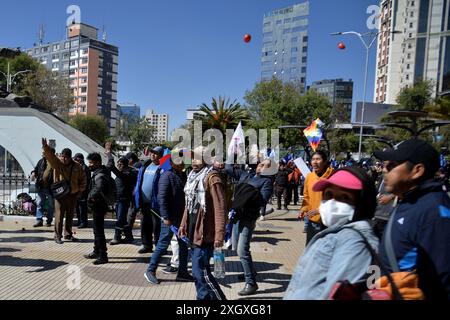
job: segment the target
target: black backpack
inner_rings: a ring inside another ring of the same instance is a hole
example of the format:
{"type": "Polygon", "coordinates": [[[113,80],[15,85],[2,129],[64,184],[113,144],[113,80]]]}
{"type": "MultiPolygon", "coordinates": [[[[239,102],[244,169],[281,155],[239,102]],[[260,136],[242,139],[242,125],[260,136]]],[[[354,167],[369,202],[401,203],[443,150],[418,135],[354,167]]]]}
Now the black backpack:
{"type": "Polygon", "coordinates": [[[111,175],[106,175],[102,173],[99,174],[95,176],[98,177],[105,176],[107,183],[107,191],[104,195],[102,192],[102,196],[108,206],[114,206],[116,202],[117,198],[117,191],[115,181],[112,177],[111,175]]]}
{"type": "Polygon", "coordinates": [[[236,213],[233,219],[234,224],[235,223],[240,220],[252,221],[257,219],[260,214],[260,209],[264,204],[264,202],[261,194],[257,188],[247,183],[241,183],[236,186],[232,203],[232,207],[236,213]]]}

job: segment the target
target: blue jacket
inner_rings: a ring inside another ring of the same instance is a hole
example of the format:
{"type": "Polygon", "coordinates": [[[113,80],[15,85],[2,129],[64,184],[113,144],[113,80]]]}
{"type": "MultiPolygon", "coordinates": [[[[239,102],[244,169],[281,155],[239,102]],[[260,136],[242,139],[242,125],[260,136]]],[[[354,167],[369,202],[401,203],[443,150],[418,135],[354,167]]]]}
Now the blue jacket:
{"type": "MultiPolygon", "coordinates": [[[[400,271],[411,271],[416,269],[419,277],[419,286],[424,293],[426,299],[450,299],[450,198],[443,190],[441,183],[430,180],[404,195],[403,199],[399,201],[396,211],[391,217],[393,221],[391,236],[392,243],[400,271]]],[[[392,272],[386,253],[384,243],[386,236],[386,229],[380,247],[380,258],[388,270],[392,272]]]]}
{"type": "Polygon", "coordinates": [[[225,169],[228,175],[240,183],[247,183],[253,186],[259,190],[265,203],[267,203],[272,195],[273,191],[273,186],[272,179],[266,176],[256,175],[256,172],[253,170],[247,170],[234,168],[232,164],[226,164],[225,169]]]}
{"type": "Polygon", "coordinates": [[[184,188],[186,181],[186,175],[183,173],[177,173],[171,169],[162,174],[159,180],[158,191],[158,195],[157,197],[159,206],[159,210],[161,217],[172,222],[173,225],[179,227],[185,208],[185,197],[184,188]]]}
{"type": "MultiPolygon", "coordinates": [[[[144,163],[143,163],[139,170],[137,178],[137,182],[134,191],[135,203],[136,209],[137,209],[141,208],[142,202],[142,198],[141,191],[143,180],[144,173],[147,168],[152,162],[151,160],[148,160],[144,163]]],[[[159,179],[161,174],[161,170],[162,169],[158,168],[155,179],[154,180],[154,185],[152,191],[152,198],[151,207],[154,209],[158,210],[158,204],[157,200],[158,190],[159,179]]]]}
{"type": "Polygon", "coordinates": [[[284,297],[285,300],[323,300],[327,299],[333,286],[339,281],[347,280],[353,283],[370,276],[368,272],[368,268],[372,263],[372,256],[366,246],[362,237],[356,232],[349,229],[352,228],[358,230],[364,235],[374,249],[376,250],[378,246],[378,239],[373,232],[369,222],[366,220],[349,223],[345,218],[335,225],[321,232],[314,237],[306,248],[304,254],[300,257],[284,297]]]}

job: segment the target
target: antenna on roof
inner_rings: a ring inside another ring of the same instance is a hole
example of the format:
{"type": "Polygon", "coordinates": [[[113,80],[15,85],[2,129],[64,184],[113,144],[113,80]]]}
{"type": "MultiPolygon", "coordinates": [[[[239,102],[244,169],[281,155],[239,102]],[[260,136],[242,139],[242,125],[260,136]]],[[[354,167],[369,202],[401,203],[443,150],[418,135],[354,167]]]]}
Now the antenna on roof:
{"type": "Polygon", "coordinates": [[[45,28],[44,24],[41,24],[39,30],[39,45],[42,45],[44,41],[45,35],[45,28]]]}
{"type": "Polygon", "coordinates": [[[105,25],[103,25],[102,30],[102,41],[105,42],[106,42],[107,38],[107,34],[106,30],[105,25]]]}

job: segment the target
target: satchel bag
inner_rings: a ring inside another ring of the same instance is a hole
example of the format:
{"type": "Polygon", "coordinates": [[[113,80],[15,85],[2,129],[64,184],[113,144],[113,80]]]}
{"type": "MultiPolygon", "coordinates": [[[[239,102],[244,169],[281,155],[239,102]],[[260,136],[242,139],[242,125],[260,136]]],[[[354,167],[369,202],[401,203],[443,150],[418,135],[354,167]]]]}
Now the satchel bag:
{"type": "Polygon", "coordinates": [[[72,164],[70,173],[70,177],[68,181],[67,180],[63,180],[52,184],[50,188],[54,198],[58,200],[62,199],[63,198],[71,193],[71,181],[73,168],[73,164],[72,164]]]}

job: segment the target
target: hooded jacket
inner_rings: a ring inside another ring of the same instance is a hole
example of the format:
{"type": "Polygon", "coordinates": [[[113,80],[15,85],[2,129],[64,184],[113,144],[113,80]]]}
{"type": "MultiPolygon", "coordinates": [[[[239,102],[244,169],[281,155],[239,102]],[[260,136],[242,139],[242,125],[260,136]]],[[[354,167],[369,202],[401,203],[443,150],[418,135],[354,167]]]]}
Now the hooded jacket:
{"type": "MultiPolygon", "coordinates": [[[[391,240],[398,265],[399,271],[409,271],[416,270],[419,278],[419,287],[423,292],[426,299],[439,300],[450,300],[450,200],[441,183],[429,180],[404,195],[399,201],[395,210],[391,216],[392,222],[391,240]]],[[[386,229],[380,246],[380,257],[382,262],[388,270],[392,271],[386,252],[385,245],[387,234],[386,229]]]]}

